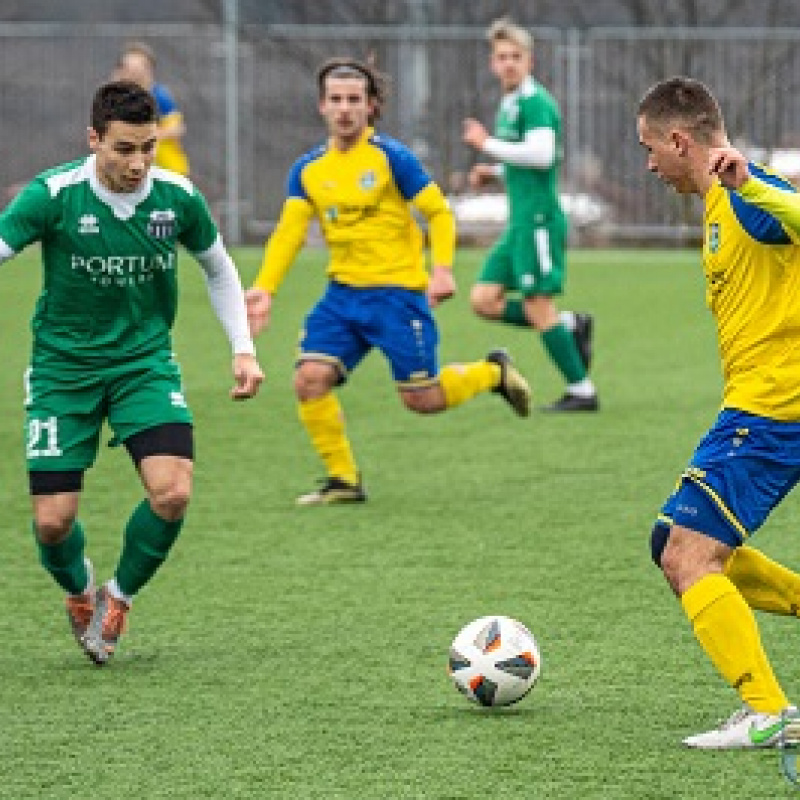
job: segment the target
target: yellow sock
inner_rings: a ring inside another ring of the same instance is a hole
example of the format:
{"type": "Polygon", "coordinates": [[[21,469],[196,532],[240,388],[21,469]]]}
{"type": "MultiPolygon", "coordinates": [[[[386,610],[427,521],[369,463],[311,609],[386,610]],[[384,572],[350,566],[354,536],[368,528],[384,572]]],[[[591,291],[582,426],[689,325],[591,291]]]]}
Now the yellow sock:
{"type": "Polygon", "coordinates": [[[468,364],[448,365],[441,368],[438,378],[444,392],[446,404],[448,408],[456,406],[472,398],[478,394],[495,388],[500,380],[501,370],[499,364],[483,361],[468,364]]]}
{"type": "Polygon", "coordinates": [[[726,681],[737,690],[742,700],[755,710],[764,713],[778,713],[788,705],[787,699],[777,681],[762,646],[754,615],[742,596],[728,578],[720,574],[710,574],[703,577],[683,594],[681,603],[692,624],[697,639],[726,681]]]}
{"type": "Polygon", "coordinates": [[[340,404],[332,392],[320,398],[300,402],[298,411],[300,419],[310,437],[312,444],[324,463],[329,476],[335,476],[352,483],[358,482],[358,471],[345,430],[344,417],[340,404]]]}
{"type": "Polygon", "coordinates": [[[759,551],[749,546],[741,546],[734,551],[726,563],[724,572],[743,596],[750,607],[759,610],[783,615],[800,616],[800,575],[772,560],[759,551]]]}

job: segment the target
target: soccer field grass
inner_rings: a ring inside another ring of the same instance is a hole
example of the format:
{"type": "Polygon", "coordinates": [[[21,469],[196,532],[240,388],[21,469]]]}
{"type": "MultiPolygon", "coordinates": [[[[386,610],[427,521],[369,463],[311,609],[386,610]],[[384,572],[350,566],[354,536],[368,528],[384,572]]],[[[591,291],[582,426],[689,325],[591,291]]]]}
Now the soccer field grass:
{"type": "MultiPolygon", "coordinates": [[[[164,568],[137,598],[119,653],[108,667],[98,670],[84,658],[69,635],[60,592],[39,566],[32,539],[23,454],[21,378],[29,348],[28,320],[40,281],[36,250],[3,266],[0,393],[0,502],[3,506],[0,545],[0,798],[134,797],[139,798],[542,798],[546,800],[755,799],[797,796],[780,777],[776,752],[701,753],[681,749],[680,740],[728,715],[738,703],[696,644],[684,615],[649,558],[649,534],[654,516],[719,405],[720,379],[711,319],[704,306],[698,254],[679,252],[573,252],[564,307],[591,311],[597,316],[595,378],[603,407],[598,415],[516,418],[498,398],[488,394],[448,414],[419,418],[401,408],[387,367],[378,354],[371,355],[340,394],[371,500],[362,507],[297,509],[292,502],[323,473],[297,420],[291,384],[293,357],[302,317],[323,286],[322,253],[304,252],[275,301],[273,324],[257,343],[268,380],[255,402],[231,403],[228,346],[210,308],[199,266],[181,257],[181,300],[175,342],[196,424],[196,489],[184,531],[164,568]],[[539,684],[517,707],[496,711],[475,708],[456,692],[445,672],[450,640],[468,620],[495,612],[517,617],[536,633],[545,663],[539,684]]],[[[442,362],[477,359],[496,345],[508,346],[534,387],[537,403],[558,397],[562,386],[531,332],[482,322],[469,312],[468,289],[481,253],[458,254],[459,295],[439,310],[442,362]]],[[[102,447],[95,468],[88,473],[81,513],[93,559],[102,579],[113,571],[125,519],[143,494],[124,450],[102,447]]],[[[764,641],[788,693],[800,699],[797,620],[759,617],[764,641]]],[[[800,508],[790,496],[755,540],[766,552],[800,569],[800,508]]],[[[235,252],[246,284],[258,268],[260,250],[235,252]]]]}

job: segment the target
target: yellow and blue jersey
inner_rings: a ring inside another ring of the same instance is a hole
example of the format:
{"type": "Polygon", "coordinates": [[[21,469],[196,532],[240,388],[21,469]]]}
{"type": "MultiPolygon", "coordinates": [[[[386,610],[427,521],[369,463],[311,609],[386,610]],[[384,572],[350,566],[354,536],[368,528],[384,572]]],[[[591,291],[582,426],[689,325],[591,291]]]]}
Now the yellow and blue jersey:
{"type": "Polygon", "coordinates": [[[428,282],[423,234],[411,211],[412,206],[428,219],[433,263],[451,267],[455,244],[455,226],[451,210],[441,191],[411,150],[398,141],[367,128],[358,142],[346,151],[340,151],[328,143],[311,150],[295,162],[287,178],[286,197],[277,226],[266,246],[264,261],[254,286],[275,292],[303,242],[311,218],[317,217],[330,252],[327,273],[333,281],[353,287],[393,286],[422,291],[428,282]]]}
{"type": "Polygon", "coordinates": [[[716,181],[705,195],[703,258],[707,301],[716,322],[724,379],[723,407],[738,409],[780,421],[800,421],[800,196],[787,180],[750,163],[751,178],[737,191],[729,191],[716,181]]]}
{"type": "MultiPolygon", "coordinates": [[[[187,156],[179,139],[171,137],[159,138],[154,161],[154,165],[185,175],[189,175],[189,165],[187,156]]],[[[159,128],[165,130],[183,125],[183,117],[172,96],[166,87],[160,84],[154,84],[151,91],[157,106],[159,128]]]]}

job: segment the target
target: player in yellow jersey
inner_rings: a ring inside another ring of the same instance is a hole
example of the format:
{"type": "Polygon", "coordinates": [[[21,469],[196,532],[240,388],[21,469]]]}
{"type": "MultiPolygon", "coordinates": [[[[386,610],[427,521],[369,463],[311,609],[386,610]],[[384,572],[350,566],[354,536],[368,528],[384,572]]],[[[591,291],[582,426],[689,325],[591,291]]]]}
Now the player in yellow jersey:
{"type": "Polygon", "coordinates": [[[126,44],[114,71],[114,78],[134,81],[152,94],[155,100],[158,111],[158,140],[154,162],[155,166],[171,170],[185,176],[189,175],[189,162],[183,144],[186,128],[183,115],[166,85],[155,80],[156,59],[154,51],[144,42],[133,41],[126,44]]]}
{"type": "Polygon", "coordinates": [[[330,133],[329,141],[301,157],[292,167],[287,184],[287,195],[278,224],[266,247],[263,265],[247,298],[251,331],[255,335],[267,324],[273,297],[302,244],[311,218],[318,218],[330,252],[328,288],[305,321],[294,380],[300,419],[328,474],[318,490],[297,498],[300,505],[364,501],[366,496],[346,432],[341,408],[333,389],[344,382],[373,346],[379,348],[391,366],[401,400],[408,409],[423,414],[443,411],[488,390],[498,392],[520,417],[529,414],[530,390],[504,350],[496,350],[480,361],[438,368],[437,357],[438,332],[430,308],[454,294],[455,284],[451,268],[456,241],[453,216],[442,193],[407,146],[375,132],[371,124],[378,118],[384,98],[382,77],[369,66],[352,59],[334,59],[318,71],[319,109],[330,133]],[[412,214],[411,206],[428,220],[433,266],[428,274],[422,234],[412,214]]]}
{"type": "Polygon", "coordinates": [[[777,681],[761,643],[753,609],[793,616],[800,614],[800,576],[758,552],[747,543],[800,477],[800,196],[787,181],[751,163],[729,144],[720,108],[706,86],[696,81],[678,76],[655,85],[645,95],[638,108],[638,139],[647,152],[647,168],[682,194],[698,194],[704,201],[703,263],[707,301],[716,324],[724,376],[723,407],[710,431],[703,437],[671,497],[666,501],[652,535],[653,557],[683,605],[697,639],[723,677],[738,691],[744,706],[719,728],[683,740],[689,747],[718,748],[800,745],[800,717],[777,681]]]}

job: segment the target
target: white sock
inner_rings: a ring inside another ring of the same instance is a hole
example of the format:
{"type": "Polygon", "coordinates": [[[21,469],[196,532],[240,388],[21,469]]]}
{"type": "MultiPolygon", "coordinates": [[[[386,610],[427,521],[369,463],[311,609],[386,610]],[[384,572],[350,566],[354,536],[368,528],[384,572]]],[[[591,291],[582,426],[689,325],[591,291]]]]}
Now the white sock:
{"type": "Polygon", "coordinates": [[[124,602],[129,608],[132,604],[133,597],[123,594],[115,578],[113,578],[106,583],[107,592],[113,597],[124,602]]]}
{"type": "Polygon", "coordinates": [[[559,320],[564,327],[571,332],[576,329],[576,316],[574,311],[562,310],[559,314],[559,320]]]}
{"type": "Polygon", "coordinates": [[[567,390],[568,394],[578,397],[585,398],[593,397],[596,393],[596,389],[592,381],[587,377],[577,383],[568,385],[567,390]]]}

